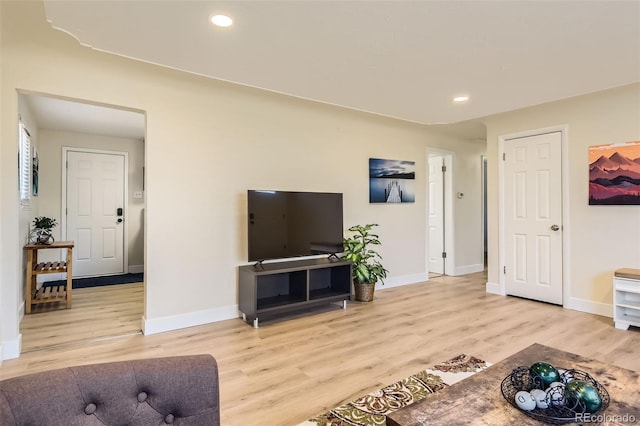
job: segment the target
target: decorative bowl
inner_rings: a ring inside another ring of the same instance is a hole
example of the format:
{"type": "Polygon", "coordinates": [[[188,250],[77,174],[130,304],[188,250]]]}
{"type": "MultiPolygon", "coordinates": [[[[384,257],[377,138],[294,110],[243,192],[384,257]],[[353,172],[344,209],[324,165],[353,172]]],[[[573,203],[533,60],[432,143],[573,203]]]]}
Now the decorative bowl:
{"type": "Polygon", "coordinates": [[[504,397],[510,404],[523,413],[539,421],[554,424],[560,424],[584,422],[590,417],[605,410],[609,406],[610,398],[606,389],[590,375],[584,371],[573,369],[558,369],[562,372],[560,376],[566,381],[583,381],[595,388],[601,400],[600,407],[594,411],[587,411],[587,405],[582,400],[571,393],[561,394],[557,392],[564,392],[561,388],[549,394],[547,398],[548,408],[541,408],[537,407],[530,411],[519,408],[515,401],[516,393],[523,390],[529,392],[534,389],[546,390],[545,384],[532,374],[529,367],[517,367],[508,376],[504,378],[501,384],[501,390],[504,397]],[[560,395],[561,404],[555,404],[550,399],[560,395]]]}

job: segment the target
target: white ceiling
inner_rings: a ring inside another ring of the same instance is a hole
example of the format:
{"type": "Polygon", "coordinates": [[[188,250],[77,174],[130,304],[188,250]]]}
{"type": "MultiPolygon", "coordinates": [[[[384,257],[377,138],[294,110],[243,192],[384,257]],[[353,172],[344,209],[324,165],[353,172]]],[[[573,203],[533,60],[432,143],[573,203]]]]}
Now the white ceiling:
{"type": "Polygon", "coordinates": [[[22,97],[26,102],[35,118],[40,129],[44,129],[102,135],[142,140],[145,136],[145,117],[143,113],[106,106],[97,105],[33,94],[21,94],[22,97]]]}
{"type": "MultiPolygon", "coordinates": [[[[454,1],[180,1],[170,0],[140,1],[90,1],[44,0],[46,16],[53,27],[71,34],[82,44],[100,50],[201,75],[299,97],[424,124],[459,123],[498,113],[640,81],[640,1],[454,1]],[[224,13],[234,18],[234,26],[225,29],[212,26],[207,19],[215,13],[224,13]],[[465,104],[453,104],[452,97],[466,93],[472,99],[465,104]]],[[[467,128],[478,129],[475,125],[467,123],[467,128]]]]}

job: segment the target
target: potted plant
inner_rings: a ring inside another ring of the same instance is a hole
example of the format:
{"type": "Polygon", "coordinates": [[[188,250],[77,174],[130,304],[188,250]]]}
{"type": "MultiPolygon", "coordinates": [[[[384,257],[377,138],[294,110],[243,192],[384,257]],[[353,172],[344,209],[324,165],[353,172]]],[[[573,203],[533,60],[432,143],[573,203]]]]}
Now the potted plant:
{"type": "Polygon", "coordinates": [[[356,300],[361,301],[369,301],[373,300],[376,281],[380,281],[384,284],[383,280],[387,275],[387,271],[380,262],[382,258],[371,246],[377,245],[381,245],[378,235],[371,232],[372,228],[378,226],[378,224],[368,224],[364,225],[356,225],[349,228],[353,235],[343,238],[344,254],[343,258],[352,262],[352,276],[354,287],[356,300]]]}
{"type": "Polygon", "coordinates": [[[55,240],[53,236],[52,230],[57,224],[56,219],[43,216],[38,216],[33,221],[34,229],[30,232],[29,241],[32,244],[41,244],[48,245],[52,244],[55,240]]]}

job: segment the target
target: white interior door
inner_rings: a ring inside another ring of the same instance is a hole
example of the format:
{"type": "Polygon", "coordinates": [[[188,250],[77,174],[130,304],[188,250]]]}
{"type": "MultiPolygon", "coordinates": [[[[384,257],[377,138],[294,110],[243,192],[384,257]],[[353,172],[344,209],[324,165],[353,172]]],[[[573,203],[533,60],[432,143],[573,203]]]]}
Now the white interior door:
{"type": "Polygon", "coordinates": [[[125,155],[105,153],[72,151],[68,150],[66,157],[67,170],[66,179],[66,239],[75,241],[73,265],[73,275],[77,277],[120,274],[125,272],[124,253],[125,163],[125,155]]]}
{"type": "Polygon", "coordinates": [[[444,179],[443,173],[444,159],[442,156],[429,156],[429,178],[428,185],[429,189],[428,196],[428,271],[431,273],[444,274],[444,260],[441,254],[445,251],[444,242],[444,197],[443,199],[444,179]]]}
{"type": "Polygon", "coordinates": [[[504,146],[504,170],[505,288],[508,294],[562,305],[562,207],[561,172],[562,132],[553,132],[544,134],[505,140],[504,146]]]}

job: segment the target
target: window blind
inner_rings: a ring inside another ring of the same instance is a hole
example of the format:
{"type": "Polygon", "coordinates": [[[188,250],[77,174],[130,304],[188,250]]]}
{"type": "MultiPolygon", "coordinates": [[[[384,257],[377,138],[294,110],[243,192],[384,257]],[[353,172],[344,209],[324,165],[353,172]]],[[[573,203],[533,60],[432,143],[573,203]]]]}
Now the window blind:
{"type": "Polygon", "coordinates": [[[21,201],[25,201],[30,200],[31,190],[31,146],[30,135],[22,122],[19,123],[19,142],[20,146],[19,161],[19,179],[20,195],[21,201]]]}

